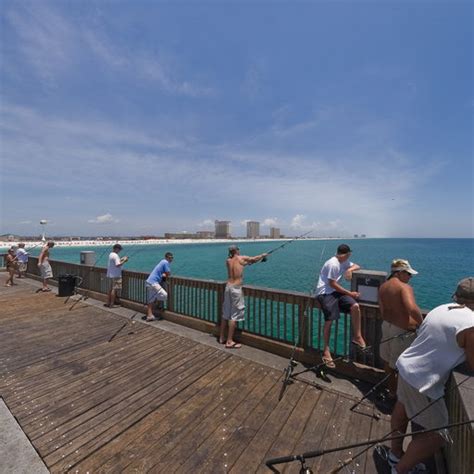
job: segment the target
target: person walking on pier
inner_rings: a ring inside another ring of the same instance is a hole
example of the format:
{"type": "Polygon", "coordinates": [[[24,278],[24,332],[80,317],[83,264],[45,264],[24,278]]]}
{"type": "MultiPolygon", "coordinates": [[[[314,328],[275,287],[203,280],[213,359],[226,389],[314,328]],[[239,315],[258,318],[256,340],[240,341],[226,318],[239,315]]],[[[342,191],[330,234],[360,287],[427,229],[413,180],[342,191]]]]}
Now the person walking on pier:
{"type": "Polygon", "coordinates": [[[23,278],[26,272],[29,254],[28,253],[25,249],[25,243],[18,243],[18,248],[16,253],[16,257],[18,262],[18,278],[23,278]]]}
{"type": "Polygon", "coordinates": [[[328,368],[335,368],[335,364],[332,358],[329,345],[332,322],[339,319],[341,312],[350,312],[353,326],[353,336],[352,343],[360,349],[365,349],[366,343],[361,332],[361,314],[359,305],[356,300],[361,295],[357,292],[349,291],[339,284],[339,281],[343,275],[349,281],[352,277],[352,272],[361,268],[360,266],[349,261],[352,252],[349,246],[344,243],[338,246],[336,255],[326,261],[321,270],[316,289],[316,298],[320,305],[323,312],[325,321],[323,333],[324,339],[324,346],[322,359],[328,368]]]}
{"type": "Polygon", "coordinates": [[[228,277],[225,289],[222,318],[221,318],[219,342],[229,349],[236,349],[241,347],[241,344],[235,342],[233,339],[236,327],[238,321],[243,321],[245,312],[245,302],[242,288],[244,267],[258,262],[262,260],[268,255],[266,253],[252,257],[246,256],[241,256],[239,248],[235,245],[229,246],[229,253],[226,262],[228,277]],[[226,328],[228,324],[228,328],[227,339],[225,336],[226,328]]]}
{"type": "Polygon", "coordinates": [[[15,250],[12,248],[10,248],[5,258],[5,263],[8,274],[9,275],[6,281],[5,286],[9,287],[13,285],[14,285],[14,276],[17,270],[18,266],[18,265],[15,254],[15,250]]]}
{"type": "Polygon", "coordinates": [[[105,306],[111,308],[116,307],[116,300],[122,289],[122,265],[128,261],[127,255],[121,258],[119,255],[123,248],[120,244],[116,243],[113,247],[112,251],[109,255],[108,260],[107,272],[108,288],[108,298],[105,306]]]}
{"type": "MultiPolygon", "coordinates": [[[[474,371],[474,277],[469,277],[460,281],[453,296],[454,301],[458,304],[444,304],[430,311],[419,328],[417,337],[410,347],[401,354],[396,365],[399,372],[397,394],[398,399],[391,417],[392,432],[406,433],[408,421],[412,420],[426,429],[434,429],[449,424],[447,407],[444,400],[445,386],[451,372],[457,366],[466,360],[470,369],[474,371]]],[[[446,443],[448,433],[444,429],[427,433],[415,434],[405,453],[403,451],[403,439],[392,440],[388,461],[392,466],[392,474],[405,474],[422,461],[429,458],[446,443]]]]}
{"type": "Polygon", "coordinates": [[[53,278],[53,273],[52,268],[49,261],[50,254],[50,250],[54,247],[55,243],[50,241],[43,246],[38,259],[38,264],[43,282],[42,290],[39,291],[48,292],[52,290],[48,285],[48,279],[53,278]]]}
{"type": "Polygon", "coordinates": [[[423,320],[420,308],[416,303],[413,289],[409,284],[411,277],[419,273],[411,267],[407,259],[394,259],[391,265],[391,272],[386,282],[381,285],[379,291],[379,304],[382,320],[382,340],[386,341],[380,347],[380,356],[385,362],[384,370],[389,378],[387,384],[390,398],[395,399],[397,385],[396,362],[401,353],[410,346],[416,336],[415,331],[421,324],[423,320]]]}
{"type": "MultiPolygon", "coordinates": [[[[161,319],[161,315],[156,318],[153,313],[153,306],[157,301],[163,303],[166,301],[168,295],[166,286],[166,279],[171,275],[171,269],[170,265],[174,258],[172,252],[167,252],[164,257],[155,267],[146,281],[147,303],[147,315],[143,318],[147,321],[153,321],[161,319]]],[[[163,309],[161,306],[160,313],[163,309]]]]}

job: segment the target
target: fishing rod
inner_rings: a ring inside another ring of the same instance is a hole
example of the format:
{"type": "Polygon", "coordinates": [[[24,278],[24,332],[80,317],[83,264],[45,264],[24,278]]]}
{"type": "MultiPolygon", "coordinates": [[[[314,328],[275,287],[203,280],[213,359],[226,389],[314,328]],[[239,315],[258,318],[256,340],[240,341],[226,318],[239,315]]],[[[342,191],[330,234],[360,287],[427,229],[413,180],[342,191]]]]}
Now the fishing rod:
{"type": "MultiPolygon", "coordinates": [[[[413,435],[413,433],[406,433],[388,437],[384,437],[346,445],[333,448],[315,450],[296,455],[292,455],[271,459],[265,462],[266,466],[275,473],[281,472],[272,466],[276,464],[282,464],[297,461],[301,463],[302,467],[302,472],[311,473],[312,471],[306,467],[305,462],[308,459],[318,457],[335,452],[342,451],[368,445],[372,446],[385,441],[389,441],[406,438],[413,435]]],[[[452,423],[434,428],[420,430],[415,433],[417,434],[423,434],[451,428],[459,427],[467,424],[474,423],[474,419],[460,422],[452,423]]],[[[344,465],[330,472],[333,473],[338,472],[344,465]]]]}
{"type": "MultiPolygon", "coordinates": [[[[342,462],[341,460],[341,465],[331,471],[331,474],[335,474],[341,469],[345,467],[367,451],[376,443],[372,443],[372,444],[358,453],[342,462]]],[[[407,419],[407,424],[415,418],[447,395],[445,393],[437,398],[432,400],[429,404],[420,410],[411,417],[407,419]]],[[[467,375],[463,380],[449,389],[448,393],[459,387],[464,383],[472,377],[467,375]]],[[[382,440],[388,440],[388,437],[398,431],[398,428],[389,432],[382,440]]],[[[421,433],[421,431],[417,431],[417,433],[421,433]]],[[[440,430],[439,428],[434,431],[440,430]]]]}
{"type": "MultiPolygon", "coordinates": [[[[350,411],[354,411],[359,405],[373,393],[378,387],[382,385],[389,379],[392,374],[388,373],[365,394],[360,400],[350,407],[350,411]]],[[[376,412],[371,416],[376,419],[380,419],[380,414],[376,412]]]]}
{"type": "MultiPolygon", "coordinates": [[[[135,314],[128,320],[112,335],[107,342],[110,343],[125,327],[129,325],[132,320],[134,320],[135,317],[138,313],[139,312],[135,312],[135,314]]],[[[134,323],[136,321],[133,321],[133,322],[134,323]]],[[[132,332],[131,334],[133,334],[132,332]]]]}
{"type": "MultiPolygon", "coordinates": [[[[379,346],[397,338],[404,338],[409,336],[410,335],[416,335],[416,331],[409,329],[397,335],[389,337],[380,341],[378,344],[379,346]]],[[[359,350],[363,354],[369,354],[373,351],[372,350],[376,345],[377,344],[373,344],[359,350]]]]}
{"type": "MultiPolygon", "coordinates": [[[[303,316],[302,327],[299,332],[298,336],[295,340],[289,359],[288,366],[284,370],[284,377],[282,383],[282,387],[279,396],[278,401],[281,401],[285,392],[287,386],[293,383],[291,379],[293,374],[294,368],[298,365],[295,361],[296,349],[299,342],[301,342],[301,337],[304,333],[304,330],[308,313],[309,307],[311,303],[314,291],[314,289],[310,292],[303,316]]],[[[325,242],[319,258],[318,267],[320,266],[322,261],[323,255],[325,251],[326,246],[326,242],[325,242]]],[[[279,249],[277,247],[274,251],[279,249]]]]}
{"type": "Polygon", "coordinates": [[[285,247],[287,245],[306,236],[312,232],[312,230],[310,231],[305,233],[299,236],[287,241],[275,248],[265,253],[268,255],[265,257],[262,258],[261,262],[266,262],[267,260],[267,256],[285,247]]]}

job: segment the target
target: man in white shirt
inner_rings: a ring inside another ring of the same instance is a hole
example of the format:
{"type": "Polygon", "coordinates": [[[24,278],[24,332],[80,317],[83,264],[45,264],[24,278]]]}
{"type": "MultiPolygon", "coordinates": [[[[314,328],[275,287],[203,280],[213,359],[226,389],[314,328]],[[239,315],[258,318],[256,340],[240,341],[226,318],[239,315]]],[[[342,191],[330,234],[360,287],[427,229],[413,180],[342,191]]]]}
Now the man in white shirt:
{"type": "Polygon", "coordinates": [[[349,246],[344,243],[338,246],[336,255],[330,259],[326,261],[321,270],[316,291],[316,297],[320,305],[323,312],[325,321],[323,334],[324,336],[324,346],[322,359],[328,368],[335,368],[335,363],[332,358],[329,345],[332,322],[339,319],[341,312],[350,312],[352,321],[354,335],[351,343],[362,349],[366,348],[366,344],[361,332],[361,317],[360,308],[356,300],[361,295],[357,292],[349,291],[338,283],[343,275],[347,280],[351,280],[353,271],[360,269],[360,266],[349,261],[352,252],[349,246]]]}
{"type": "Polygon", "coordinates": [[[119,254],[122,250],[122,246],[119,244],[115,244],[113,247],[113,251],[109,254],[107,271],[108,287],[108,301],[104,306],[110,307],[110,308],[114,307],[117,295],[122,289],[122,265],[128,261],[128,256],[121,257],[120,259],[119,254]]]}
{"type": "MultiPolygon", "coordinates": [[[[430,311],[419,328],[417,337],[410,347],[402,353],[396,364],[399,374],[397,394],[398,400],[392,413],[391,426],[393,431],[406,433],[409,418],[427,430],[447,425],[449,421],[447,409],[444,400],[444,386],[454,368],[466,360],[469,367],[474,370],[474,277],[469,277],[460,281],[453,298],[457,304],[444,304],[430,311]]],[[[445,430],[439,430],[414,436],[405,453],[403,451],[403,439],[393,440],[389,457],[393,474],[406,474],[421,461],[429,458],[445,444],[445,430]]]]}
{"type": "Polygon", "coordinates": [[[18,249],[16,253],[16,257],[18,261],[18,278],[22,278],[26,272],[29,255],[27,251],[25,249],[25,243],[19,243],[18,245],[18,249]]]}

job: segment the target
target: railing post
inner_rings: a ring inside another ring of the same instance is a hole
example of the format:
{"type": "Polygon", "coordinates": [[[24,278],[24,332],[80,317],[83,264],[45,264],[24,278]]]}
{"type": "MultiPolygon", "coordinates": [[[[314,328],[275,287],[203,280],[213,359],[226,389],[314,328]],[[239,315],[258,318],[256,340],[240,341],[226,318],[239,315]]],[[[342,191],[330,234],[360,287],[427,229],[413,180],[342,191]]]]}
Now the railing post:
{"type": "Polygon", "coordinates": [[[311,303],[309,297],[304,297],[298,306],[299,308],[298,314],[299,312],[298,342],[298,346],[306,350],[308,346],[308,335],[310,319],[310,314],[311,310],[310,305],[311,303]]]}
{"type": "Polygon", "coordinates": [[[222,310],[224,299],[225,284],[221,284],[218,288],[217,293],[217,299],[216,306],[217,304],[216,311],[216,325],[220,327],[222,316],[222,310]]]}
{"type": "Polygon", "coordinates": [[[174,312],[175,305],[174,304],[174,281],[173,277],[169,277],[167,280],[168,286],[167,311],[174,312]]]}

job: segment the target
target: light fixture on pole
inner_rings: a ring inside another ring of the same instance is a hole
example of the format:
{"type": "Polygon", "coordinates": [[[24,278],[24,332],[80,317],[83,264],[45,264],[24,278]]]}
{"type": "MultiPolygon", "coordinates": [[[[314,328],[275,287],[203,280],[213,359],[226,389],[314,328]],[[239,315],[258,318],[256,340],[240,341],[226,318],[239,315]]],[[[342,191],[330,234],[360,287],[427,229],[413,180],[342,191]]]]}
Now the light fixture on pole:
{"type": "Polygon", "coordinates": [[[40,221],[40,225],[44,226],[43,227],[42,238],[40,239],[44,242],[46,240],[45,237],[45,227],[48,222],[47,220],[43,219],[41,220],[40,221]]]}

